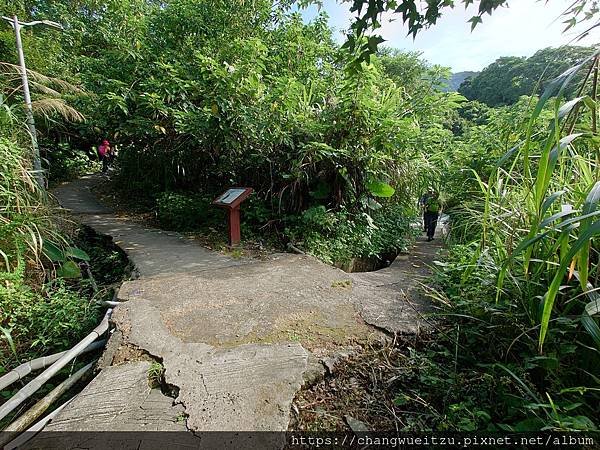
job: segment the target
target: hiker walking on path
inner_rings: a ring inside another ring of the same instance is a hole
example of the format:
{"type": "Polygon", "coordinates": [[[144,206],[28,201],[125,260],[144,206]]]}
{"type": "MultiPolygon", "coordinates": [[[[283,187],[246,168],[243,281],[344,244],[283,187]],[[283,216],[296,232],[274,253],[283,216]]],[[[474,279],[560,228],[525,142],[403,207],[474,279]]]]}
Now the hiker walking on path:
{"type": "Polygon", "coordinates": [[[429,242],[433,240],[441,207],[439,199],[439,193],[432,191],[430,195],[426,199],[424,203],[424,214],[425,230],[427,234],[427,241],[429,242]]]}
{"type": "Polygon", "coordinates": [[[102,172],[105,173],[107,172],[111,162],[112,158],[112,149],[108,140],[104,139],[102,143],[98,148],[98,152],[100,159],[102,162],[102,172]]]}
{"type": "Polygon", "coordinates": [[[434,190],[430,188],[420,197],[419,202],[419,207],[421,208],[423,215],[423,231],[427,233],[426,208],[425,206],[427,201],[434,193],[434,190]]]}

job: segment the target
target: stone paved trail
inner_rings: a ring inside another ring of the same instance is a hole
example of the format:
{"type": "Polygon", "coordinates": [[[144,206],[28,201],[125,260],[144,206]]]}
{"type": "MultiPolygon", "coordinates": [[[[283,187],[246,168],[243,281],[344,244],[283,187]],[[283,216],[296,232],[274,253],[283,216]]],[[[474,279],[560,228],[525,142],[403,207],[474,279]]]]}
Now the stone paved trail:
{"type": "Polygon", "coordinates": [[[103,371],[46,427],[49,431],[71,430],[117,430],[121,431],[180,430],[203,431],[220,430],[243,431],[288,429],[292,398],[307,380],[325,371],[319,359],[334,355],[370,338],[392,333],[411,333],[423,326],[422,313],[428,307],[416,288],[440,246],[419,241],[409,256],[401,256],[388,268],[375,272],[349,274],[304,255],[278,254],[265,261],[235,260],[208,250],[182,236],[146,227],[119,217],[98,203],[92,191],[100,177],[94,174],[60,187],[53,191],[59,202],[81,222],[114,239],[129,256],[139,272],[139,278],[123,284],[117,297],[124,303],[115,308],[112,319],[116,329],[102,358],[103,371]],[[152,359],[161,361],[169,394],[148,386],[147,377],[152,359]]]}

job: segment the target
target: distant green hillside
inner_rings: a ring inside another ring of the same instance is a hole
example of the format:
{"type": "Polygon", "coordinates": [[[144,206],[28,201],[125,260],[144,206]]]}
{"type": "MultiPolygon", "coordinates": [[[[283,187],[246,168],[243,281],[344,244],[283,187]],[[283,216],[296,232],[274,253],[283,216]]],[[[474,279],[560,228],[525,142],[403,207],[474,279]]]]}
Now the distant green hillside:
{"type": "MultiPolygon", "coordinates": [[[[567,46],[556,48],[546,48],[538,51],[529,58],[512,56],[500,58],[488,66],[480,73],[461,85],[459,89],[460,93],[470,100],[476,100],[487,104],[492,107],[515,104],[521,95],[541,94],[550,81],[568,69],[590,57],[597,49],[593,47],[567,46]]],[[[571,86],[579,86],[586,74],[580,71],[575,78],[571,86]]],[[[574,92],[567,91],[567,97],[574,92]]]]}
{"type": "Polygon", "coordinates": [[[462,83],[468,78],[477,76],[480,72],[468,71],[463,71],[461,72],[453,73],[448,81],[448,85],[445,91],[449,92],[453,92],[457,91],[462,83]]]}

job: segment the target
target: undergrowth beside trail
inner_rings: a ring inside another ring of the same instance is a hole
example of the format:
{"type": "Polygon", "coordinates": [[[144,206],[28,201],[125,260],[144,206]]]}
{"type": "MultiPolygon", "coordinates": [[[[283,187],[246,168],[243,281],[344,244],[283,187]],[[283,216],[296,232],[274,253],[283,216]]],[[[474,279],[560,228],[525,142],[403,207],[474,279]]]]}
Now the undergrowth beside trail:
{"type": "MultiPolygon", "coordinates": [[[[79,228],[56,209],[50,197],[38,187],[32,174],[27,156],[27,148],[16,136],[0,139],[0,238],[0,376],[30,359],[69,349],[95,327],[103,314],[103,308],[98,301],[112,298],[112,285],[121,281],[126,274],[127,258],[110,242],[86,228],[79,228]]],[[[75,369],[80,367],[82,361],[88,361],[93,355],[86,355],[62,370],[51,383],[46,385],[19,408],[3,419],[0,428],[38,400],[75,369]]],[[[8,399],[32,377],[28,377],[0,392],[0,399],[8,399]]]]}
{"type": "MultiPolygon", "coordinates": [[[[402,205],[387,204],[369,214],[346,209],[330,210],[321,205],[315,205],[298,214],[280,214],[268,207],[264,199],[255,195],[242,205],[242,248],[248,248],[250,252],[257,243],[260,247],[287,251],[290,245],[327,263],[339,266],[346,264],[354,258],[368,258],[405,251],[415,232],[410,225],[414,220],[412,211],[402,205]]],[[[163,228],[181,231],[189,231],[203,236],[206,244],[214,248],[223,247],[226,242],[226,212],[210,203],[213,196],[208,195],[173,192],[160,193],[156,200],[156,221],[163,228]]]]}
{"type": "Polygon", "coordinates": [[[23,277],[12,274],[10,278],[4,277],[0,286],[0,323],[4,337],[0,341],[0,375],[22,362],[40,356],[65,350],[69,348],[90,332],[99,322],[104,312],[98,301],[112,299],[114,291],[129,272],[127,257],[107,238],[97,234],[84,226],[77,231],[74,242],[90,256],[88,264],[92,278],[87,275],[75,279],[57,278],[46,282],[37,289],[28,285],[23,277]]]}
{"type": "Polygon", "coordinates": [[[379,431],[397,430],[407,432],[448,431],[478,431],[595,430],[598,422],[598,393],[584,387],[586,372],[590,383],[588,369],[572,363],[577,360],[576,346],[569,342],[573,337],[573,325],[568,323],[558,331],[563,337],[550,352],[561,357],[539,357],[527,347],[527,343],[514,344],[516,319],[500,308],[490,308],[474,314],[475,304],[454,297],[455,304],[442,307],[435,315],[435,332],[410,337],[398,338],[393,344],[377,341],[366,344],[360,352],[337,364],[333,375],[299,392],[294,402],[299,412],[290,424],[290,431],[348,431],[346,416],[362,421],[370,430],[379,431]]]}
{"type": "MultiPolygon", "coordinates": [[[[89,266],[92,277],[73,279],[58,278],[47,282],[37,289],[28,286],[23,279],[12,277],[10,281],[5,279],[0,285],[0,322],[3,334],[0,344],[0,376],[20,364],[34,358],[66,350],[70,348],[89,333],[101,321],[105,308],[98,303],[102,300],[112,300],[114,291],[130,272],[129,263],[124,253],[108,237],[99,235],[86,226],[76,229],[72,242],[89,255],[89,266]]],[[[81,355],[68,365],[18,408],[0,422],[0,429],[7,425],[48,393],[57,385],[85,365],[98,357],[100,350],[81,355]]],[[[0,392],[0,403],[12,396],[39,373],[35,372],[0,392]]],[[[85,378],[63,396],[66,400],[80,391],[86,384],[85,378]]],[[[50,410],[64,402],[60,399],[50,410]]]]}

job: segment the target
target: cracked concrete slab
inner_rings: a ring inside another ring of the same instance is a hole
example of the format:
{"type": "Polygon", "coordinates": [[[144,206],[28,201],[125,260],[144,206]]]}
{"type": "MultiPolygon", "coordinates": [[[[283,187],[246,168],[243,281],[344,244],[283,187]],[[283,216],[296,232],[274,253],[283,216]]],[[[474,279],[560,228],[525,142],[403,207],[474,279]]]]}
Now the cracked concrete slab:
{"type": "MultiPolygon", "coordinates": [[[[124,283],[117,297],[125,302],[114,309],[112,320],[116,327],[106,364],[126,361],[137,354],[149,355],[163,362],[165,382],[178,388],[177,398],[162,415],[150,415],[148,429],[167,430],[182,424],[169,422],[171,411],[185,411],[188,428],[193,431],[285,431],[288,427],[291,402],[305,380],[323,376],[324,369],[317,360],[382,334],[378,328],[393,332],[414,332],[422,325],[421,314],[428,307],[418,290],[418,279],[428,273],[425,263],[432,260],[432,247],[419,246],[424,255],[397,259],[388,269],[372,273],[348,274],[308,256],[282,254],[264,262],[239,261],[207,250],[177,234],[157,230],[117,217],[97,202],[91,190],[98,177],[88,177],[61,187],[55,192],[62,205],[79,215],[80,221],[113,238],[125,251],[139,270],[140,279],[124,283]]],[[[90,400],[110,399],[113,392],[106,385],[119,381],[131,391],[115,401],[114,407],[134,415],[127,405],[140,405],[148,361],[138,361],[108,367],[83,391],[87,393],[59,414],[53,425],[65,429],[95,430],[105,426],[112,410],[107,405],[106,413],[86,417],[86,408],[93,410],[90,400]]],[[[163,409],[165,399],[150,390],[147,396],[152,404],[163,409]]],[[[124,421],[120,426],[133,426],[140,423],[133,419],[124,421]]]]}
{"type": "Polygon", "coordinates": [[[188,416],[187,427],[194,431],[283,431],[287,429],[292,398],[303,383],[302,376],[307,366],[307,353],[299,343],[287,343],[268,345],[248,344],[222,350],[203,343],[187,343],[172,335],[161,321],[156,308],[146,299],[118,306],[113,315],[113,321],[121,332],[126,343],[140,348],[161,359],[165,370],[164,374],[166,382],[177,387],[180,391],[176,401],[182,403],[188,416]]]}
{"type": "Polygon", "coordinates": [[[375,272],[354,273],[349,274],[356,289],[355,303],[363,319],[369,324],[392,333],[416,333],[430,326],[426,316],[431,309],[431,301],[425,297],[421,284],[431,273],[429,266],[433,263],[438,253],[443,248],[441,244],[426,242],[424,238],[419,238],[415,244],[411,247],[409,253],[399,255],[389,267],[375,272]]]}
{"type": "Polygon", "coordinates": [[[269,343],[298,341],[311,350],[330,345],[344,345],[356,339],[363,340],[375,331],[363,323],[353,303],[352,297],[353,291],[348,274],[308,256],[292,255],[282,255],[273,260],[201,273],[195,273],[169,277],[145,278],[124,283],[117,296],[122,300],[132,300],[131,308],[135,308],[136,300],[143,299],[152,302],[169,332],[186,342],[202,342],[221,347],[229,347],[246,343],[269,343]]]}
{"type": "Polygon", "coordinates": [[[309,256],[282,255],[269,261],[205,272],[145,278],[124,283],[117,297],[125,302],[114,311],[113,320],[126,343],[144,350],[163,361],[166,381],[180,388],[177,401],[185,405],[189,429],[202,431],[221,430],[285,430],[288,424],[291,401],[303,382],[303,375],[307,368],[308,355],[303,346],[323,355],[381,333],[364,323],[359,314],[359,309],[367,316],[380,313],[382,309],[395,312],[395,316],[377,318],[372,321],[394,331],[412,332],[416,316],[395,287],[395,272],[380,275],[380,284],[355,278],[340,270],[324,264],[309,256]]]}
{"type": "Polygon", "coordinates": [[[72,431],[185,431],[184,408],[180,405],[174,404],[174,399],[163,394],[160,390],[149,386],[148,375],[151,363],[147,361],[138,361],[109,367],[101,371],[44,430],[49,432],[72,431]]]}

